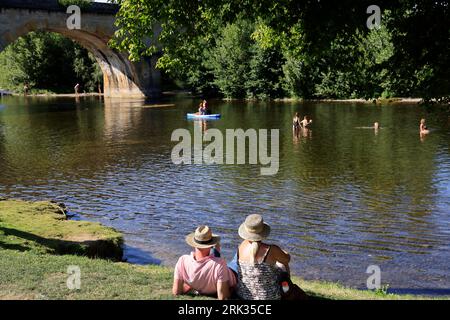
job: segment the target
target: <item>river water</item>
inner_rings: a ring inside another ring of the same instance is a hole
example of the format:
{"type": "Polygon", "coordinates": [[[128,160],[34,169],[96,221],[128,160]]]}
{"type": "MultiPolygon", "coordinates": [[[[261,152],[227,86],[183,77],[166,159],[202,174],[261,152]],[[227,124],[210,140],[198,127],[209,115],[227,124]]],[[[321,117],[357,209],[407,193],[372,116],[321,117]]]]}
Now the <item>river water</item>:
{"type": "Polygon", "coordinates": [[[239,241],[236,229],[248,214],[259,212],[272,227],[269,242],[277,243],[292,254],[292,271],[303,278],[328,280],[362,288],[366,285],[368,265],[378,265],[381,270],[381,281],[397,292],[450,293],[450,119],[447,109],[414,105],[381,106],[358,104],[273,102],[266,103],[210,101],[213,111],[222,114],[222,119],[205,123],[187,120],[185,114],[196,109],[198,100],[175,96],[164,102],[174,105],[152,106],[137,100],[102,100],[98,98],[38,98],[4,97],[0,102],[0,196],[27,199],[52,199],[66,203],[75,219],[97,221],[117,229],[125,234],[127,260],[136,263],[160,263],[173,266],[179,255],[190,252],[183,238],[198,225],[207,223],[221,236],[224,256],[230,259],[239,241]],[[260,165],[176,165],[171,162],[171,152],[176,143],[170,140],[173,130],[183,127],[193,132],[195,126],[220,129],[280,129],[280,168],[275,176],[260,176],[260,165]],[[297,111],[314,119],[310,133],[293,136],[291,126],[292,114],[297,111]],[[418,122],[424,116],[432,132],[422,140],[418,133],[418,122]],[[377,120],[382,127],[377,133],[369,128],[377,120]]]}

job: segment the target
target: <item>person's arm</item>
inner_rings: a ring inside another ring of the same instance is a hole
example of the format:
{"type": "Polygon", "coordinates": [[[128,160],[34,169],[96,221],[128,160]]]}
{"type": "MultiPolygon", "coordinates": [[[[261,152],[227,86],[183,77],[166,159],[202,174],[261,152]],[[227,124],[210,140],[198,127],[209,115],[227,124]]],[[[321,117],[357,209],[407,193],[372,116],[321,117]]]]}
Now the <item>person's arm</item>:
{"type": "Polygon", "coordinates": [[[181,256],[183,257],[180,257],[175,267],[174,274],[174,278],[172,290],[173,295],[179,295],[184,294],[190,291],[191,287],[186,283],[185,283],[183,274],[184,266],[184,257],[186,256],[181,256]]]}
{"type": "Polygon", "coordinates": [[[226,282],[218,282],[217,285],[217,291],[218,299],[221,300],[225,300],[229,299],[230,295],[230,290],[229,286],[228,281],[224,281],[226,282]]]}
{"type": "Polygon", "coordinates": [[[183,280],[175,278],[174,278],[172,291],[173,295],[180,295],[184,293],[185,293],[184,287],[184,283],[183,280]]]}
{"type": "Polygon", "coordinates": [[[289,254],[290,253],[288,253],[277,246],[273,244],[272,249],[273,250],[272,252],[274,259],[285,266],[286,270],[290,275],[290,272],[289,263],[291,258],[289,254]]]}

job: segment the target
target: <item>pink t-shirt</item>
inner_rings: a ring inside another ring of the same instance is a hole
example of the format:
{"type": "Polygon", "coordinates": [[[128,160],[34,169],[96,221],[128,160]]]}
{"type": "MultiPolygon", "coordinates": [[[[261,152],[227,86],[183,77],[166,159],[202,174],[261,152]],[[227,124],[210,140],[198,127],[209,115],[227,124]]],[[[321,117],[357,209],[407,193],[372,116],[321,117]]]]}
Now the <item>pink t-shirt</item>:
{"type": "Polygon", "coordinates": [[[234,274],[227,266],[226,261],[222,258],[211,256],[206,257],[198,261],[194,257],[194,251],[189,255],[184,255],[180,257],[175,267],[174,276],[175,279],[183,280],[188,285],[202,294],[215,294],[217,291],[217,282],[224,282],[228,281],[229,286],[232,287],[236,286],[236,279],[234,274]]]}

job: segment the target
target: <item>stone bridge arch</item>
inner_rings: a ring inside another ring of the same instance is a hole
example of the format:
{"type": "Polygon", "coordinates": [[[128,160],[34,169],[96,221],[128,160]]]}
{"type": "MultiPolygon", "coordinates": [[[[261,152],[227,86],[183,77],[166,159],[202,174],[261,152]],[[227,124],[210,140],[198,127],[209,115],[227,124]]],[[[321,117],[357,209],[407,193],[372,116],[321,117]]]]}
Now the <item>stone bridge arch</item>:
{"type": "Polygon", "coordinates": [[[32,31],[45,31],[58,33],[79,43],[94,55],[103,72],[104,82],[104,95],[112,97],[155,97],[160,95],[160,73],[155,69],[156,58],[145,58],[138,62],[132,62],[128,60],[127,55],[110,48],[108,43],[115,31],[114,21],[119,6],[103,3],[92,3],[89,7],[81,9],[81,30],[71,30],[67,28],[67,20],[71,14],[66,14],[66,8],[59,5],[57,0],[41,0],[37,1],[27,0],[0,0],[0,51],[20,37],[32,31]]]}

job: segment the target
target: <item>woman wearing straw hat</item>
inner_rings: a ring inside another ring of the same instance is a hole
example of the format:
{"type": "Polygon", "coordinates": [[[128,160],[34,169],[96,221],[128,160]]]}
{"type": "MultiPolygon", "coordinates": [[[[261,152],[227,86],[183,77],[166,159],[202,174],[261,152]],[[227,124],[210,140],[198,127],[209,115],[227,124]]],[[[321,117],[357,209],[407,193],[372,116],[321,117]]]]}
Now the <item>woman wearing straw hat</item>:
{"type": "Polygon", "coordinates": [[[279,282],[280,269],[279,264],[284,266],[285,271],[289,273],[289,267],[290,255],[275,245],[264,244],[262,241],[267,238],[270,232],[270,226],[265,223],[261,215],[253,214],[246,218],[245,222],[239,227],[239,236],[244,239],[238,249],[237,256],[237,269],[238,281],[236,293],[239,298],[247,300],[276,300],[281,299],[280,285],[279,282]]]}
{"type": "Polygon", "coordinates": [[[175,296],[193,291],[203,295],[216,295],[220,300],[230,298],[230,289],[236,286],[236,279],[234,273],[228,268],[225,260],[210,252],[220,250],[220,237],[212,233],[211,229],[207,226],[199,226],[195,231],[186,237],[186,243],[195,249],[190,255],[184,255],[180,257],[175,267],[173,287],[172,291],[175,296]]]}

